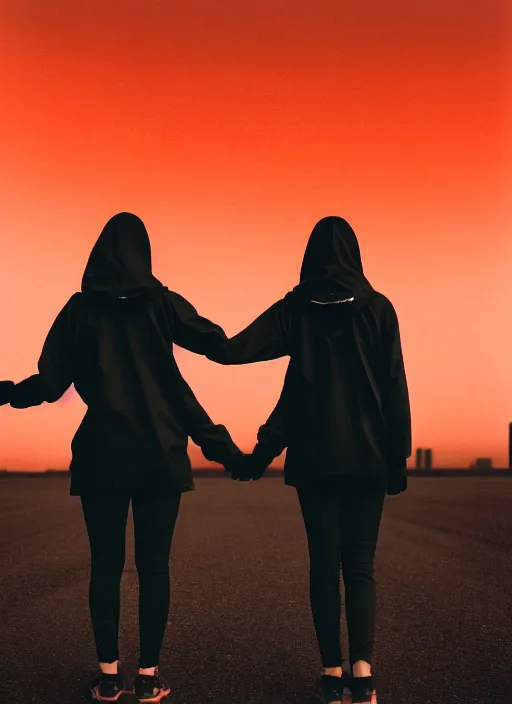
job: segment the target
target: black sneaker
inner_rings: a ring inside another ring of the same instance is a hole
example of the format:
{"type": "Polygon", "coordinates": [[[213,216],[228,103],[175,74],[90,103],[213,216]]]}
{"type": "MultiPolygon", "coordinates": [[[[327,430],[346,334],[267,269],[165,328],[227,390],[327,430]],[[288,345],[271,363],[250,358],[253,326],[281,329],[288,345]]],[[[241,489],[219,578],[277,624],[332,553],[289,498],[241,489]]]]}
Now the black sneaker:
{"type": "Polygon", "coordinates": [[[111,675],[103,673],[95,679],[90,688],[92,698],[97,701],[104,702],[116,702],[126,690],[124,678],[119,668],[118,670],[118,674],[111,675]]]}
{"type": "Polygon", "coordinates": [[[377,694],[373,685],[372,676],[368,677],[362,677],[360,678],[352,677],[350,685],[351,693],[351,700],[352,704],[377,704],[377,694]]]}
{"type": "Polygon", "coordinates": [[[164,701],[169,696],[171,691],[169,686],[159,674],[158,668],[156,668],[154,676],[143,675],[139,674],[135,678],[133,686],[133,691],[139,702],[149,704],[158,704],[164,701]]]}
{"type": "Polygon", "coordinates": [[[328,675],[321,675],[321,676],[317,684],[317,689],[316,694],[322,703],[323,704],[343,704],[344,677],[336,677],[328,675]]]}

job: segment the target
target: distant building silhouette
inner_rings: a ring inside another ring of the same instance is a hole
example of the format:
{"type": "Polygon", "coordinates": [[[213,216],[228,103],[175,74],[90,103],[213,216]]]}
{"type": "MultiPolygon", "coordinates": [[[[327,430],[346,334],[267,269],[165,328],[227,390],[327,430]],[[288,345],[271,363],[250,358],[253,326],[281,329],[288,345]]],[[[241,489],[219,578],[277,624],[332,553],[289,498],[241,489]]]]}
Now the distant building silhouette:
{"type": "Polygon", "coordinates": [[[432,449],[417,448],[416,453],[415,465],[415,469],[419,471],[423,470],[428,471],[432,470],[432,449]]]}
{"type": "Polygon", "coordinates": [[[511,472],[512,470],[512,423],[509,423],[509,442],[508,446],[509,452],[509,456],[508,467],[511,472]]]}
{"type": "Polygon", "coordinates": [[[478,458],[477,457],[475,466],[476,470],[484,471],[488,471],[493,469],[493,463],[491,458],[478,458]]]}

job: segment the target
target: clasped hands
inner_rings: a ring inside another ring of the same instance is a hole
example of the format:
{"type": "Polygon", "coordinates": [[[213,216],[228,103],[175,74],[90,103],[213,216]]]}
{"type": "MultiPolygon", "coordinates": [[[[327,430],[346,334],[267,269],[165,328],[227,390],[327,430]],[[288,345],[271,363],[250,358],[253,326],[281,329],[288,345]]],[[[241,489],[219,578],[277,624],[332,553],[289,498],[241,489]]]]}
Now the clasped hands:
{"type": "Polygon", "coordinates": [[[224,465],[227,472],[231,475],[231,479],[242,481],[259,480],[264,474],[269,464],[270,463],[259,458],[253,453],[247,454],[240,452],[234,459],[224,465]]]}

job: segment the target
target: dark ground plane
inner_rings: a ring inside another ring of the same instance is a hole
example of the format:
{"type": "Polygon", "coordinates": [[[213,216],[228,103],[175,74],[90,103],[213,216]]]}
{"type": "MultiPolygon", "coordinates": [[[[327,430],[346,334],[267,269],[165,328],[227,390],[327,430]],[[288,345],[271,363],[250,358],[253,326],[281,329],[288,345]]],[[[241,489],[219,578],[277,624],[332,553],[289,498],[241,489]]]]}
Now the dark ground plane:
{"type": "MultiPolygon", "coordinates": [[[[160,667],[174,689],[174,703],[243,704],[311,704],[311,687],[320,669],[308,603],[307,549],[295,493],[276,478],[243,484],[226,479],[198,478],[195,492],[184,496],[171,558],[172,606],[160,667]]],[[[512,482],[510,478],[444,478],[439,480],[412,478],[407,494],[387,499],[378,555],[379,615],[374,668],[382,704],[449,704],[453,702],[503,704],[512,702],[512,482]]],[[[86,701],[84,687],[97,672],[87,605],[89,559],[87,541],[78,499],[69,497],[67,478],[9,478],[0,481],[0,704],[73,704],[86,701]]],[[[129,527],[120,637],[122,658],[133,674],[137,669],[137,578],[133,558],[133,535],[129,527]]]]}

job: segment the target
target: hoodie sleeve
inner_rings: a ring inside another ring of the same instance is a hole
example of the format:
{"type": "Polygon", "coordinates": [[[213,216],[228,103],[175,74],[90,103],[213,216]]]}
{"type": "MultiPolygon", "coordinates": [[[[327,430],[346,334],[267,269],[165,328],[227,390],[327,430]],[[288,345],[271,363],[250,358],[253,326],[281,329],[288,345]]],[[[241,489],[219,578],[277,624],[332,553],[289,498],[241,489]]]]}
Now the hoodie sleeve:
{"type": "Polygon", "coordinates": [[[10,403],[13,408],[25,408],[39,405],[45,402],[51,403],[56,401],[60,398],[73,382],[75,352],[72,334],[72,325],[71,316],[72,310],[71,299],[60,312],[52,325],[46,338],[38,364],[38,373],[27,378],[14,386],[10,393],[10,403]]]}
{"type": "Polygon", "coordinates": [[[258,465],[267,466],[288,447],[289,441],[285,417],[287,401],[287,397],[289,392],[289,380],[292,361],[289,363],[280,397],[274,409],[266,421],[259,429],[257,436],[257,443],[254,448],[252,454],[258,465]]]}
{"type": "Polygon", "coordinates": [[[199,446],[207,460],[217,462],[223,465],[227,468],[238,461],[243,454],[234,442],[225,426],[218,424],[214,424],[212,420],[196,398],[191,388],[181,376],[182,395],[185,409],[186,429],[193,442],[199,446]]]}
{"type": "Polygon", "coordinates": [[[279,456],[288,445],[288,440],[286,435],[284,419],[282,396],[265,423],[259,428],[257,436],[257,442],[253,450],[252,455],[258,465],[262,465],[266,468],[275,458],[279,456]]]}
{"type": "Polygon", "coordinates": [[[290,329],[289,313],[285,299],[281,299],[264,312],[247,327],[232,338],[223,341],[206,355],[211,360],[224,365],[237,365],[272,360],[291,354],[290,329]]]}
{"type": "Polygon", "coordinates": [[[208,319],[199,315],[194,306],[178,293],[169,290],[168,294],[174,313],[174,341],[177,345],[197,354],[205,355],[214,354],[228,338],[223,329],[208,319]]]}
{"type": "Polygon", "coordinates": [[[402,352],[398,318],[390,301],[385,312],[383,331],[383,353],[384,369],[382,395],[383,408],[388,435],[388,452],[390,471],[397,474],[405,475],[406,469],[406,460],[411,454],[411,418],[408,388],[402,352]]]}

